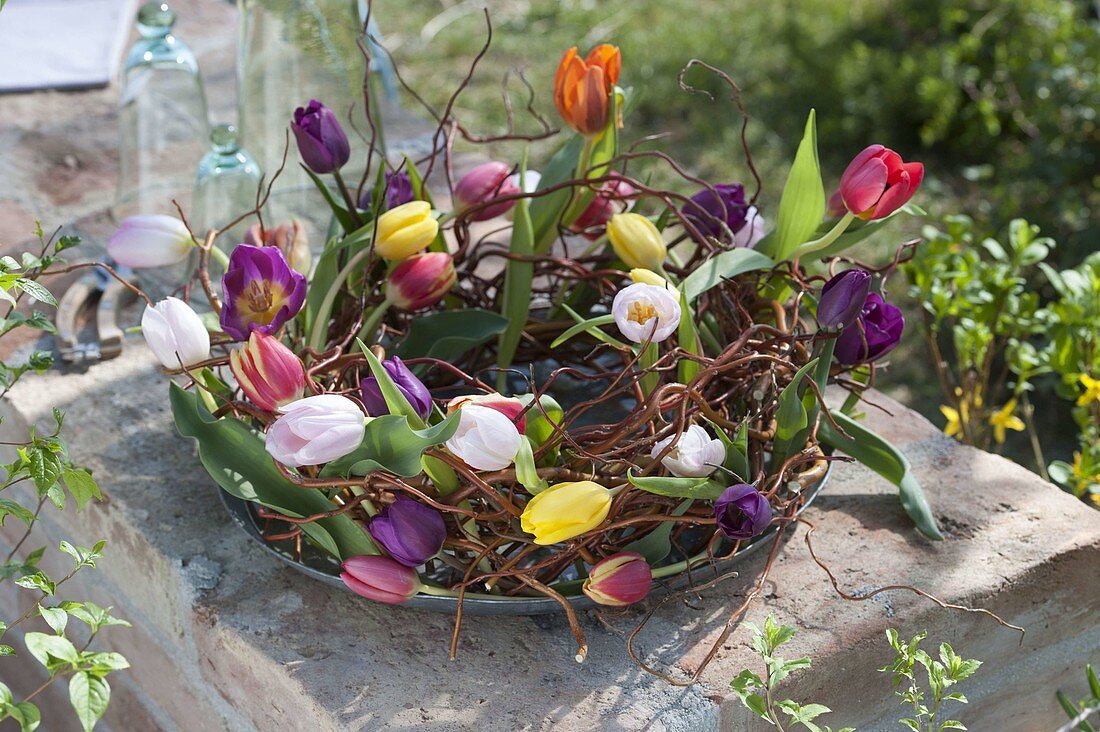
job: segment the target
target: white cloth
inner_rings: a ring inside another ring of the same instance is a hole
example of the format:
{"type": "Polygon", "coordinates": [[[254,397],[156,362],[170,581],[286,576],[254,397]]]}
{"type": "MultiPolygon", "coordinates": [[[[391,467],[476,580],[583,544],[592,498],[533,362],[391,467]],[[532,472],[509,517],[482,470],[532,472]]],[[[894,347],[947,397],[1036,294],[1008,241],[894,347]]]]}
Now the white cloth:
{"type": "Polygon", "coordinates": [[[136,11],[137,0],[8,0],[0,14],[0,93],[52,88],[67,89],[105,86],[115,77],[136,11]]]}

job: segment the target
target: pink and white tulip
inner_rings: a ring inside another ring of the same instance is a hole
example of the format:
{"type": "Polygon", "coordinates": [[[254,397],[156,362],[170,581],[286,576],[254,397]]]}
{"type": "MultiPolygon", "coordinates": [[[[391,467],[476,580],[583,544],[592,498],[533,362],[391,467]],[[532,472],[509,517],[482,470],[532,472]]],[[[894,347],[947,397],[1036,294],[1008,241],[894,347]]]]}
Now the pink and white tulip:
{"type": "Polygon", "coordinates": [[[471,404],[461,408],[458,428],[452,437],[446,441],[446,447],[456,456],[475,470],[503,470],[513,463],[521,445],[521,436],[515,424],[504,414],[490,407],[471,404]]]}
{"type": "Polygon", "coordinates": [[[107,242],[107,253],[120,265],[135,268],[152,268],[168,266],[182,262],[195,246],[195,242],[187,228],[179,219],[164,215],[138,215],[125,219],[107,242]]]}
{"type": "Polygon", "coordinates": [[[390,274],[386,287],[386,299],[403,310],[412,311],[429,307],[441,301],[455,284],[457,276],[451,255],[444,252],[429,252],[411,256],[398,264],[390,274]]]}
{"type": "Polygon", "coordinates": [[[201,319],[189,305],[174,297],[169,297],[153,306],[147,306],[141,320],[142,332],[147,344],[164,367],[171,369],[189,366],[210,359],[210,343],[208,331],[201,319]]]}
{"type": "Polygon", "coordinates": [[[655,459],[671,444],[671,449],[661,460],[662,465],[674,475],[680,477],[706,477],[724,462],[726,455],[725,446],[721,440],[712,437],[701,425],[692,424],[677,440],[675,435],[669,437],[656,443],[652,449],[651,456],[655,459]]]}
{"type": "Polygon", "coordinates": [[[581,590],[596,603],[607,606],[626,606],[640,601],[646,597],[652,585],[652,571],[650,566],[642,555],[635,552],[625,551],[609,556],[593,566],[581,590]]]}
{"type": "Polygon", "coordinates": [[[470,405],[481,406],[496,410],[506,416],[516,427],[520,433],[524,433],[526,429],[525,403],[515,397],[506,397],[497,393],[486,394],[470,395],[455,397],[448,402],[447,409],[448,414],[470,405]]]}
{"type": "Polygon", "coordinates": [[[362,441],[365,429],[365,414],[354,401],[338,394],[323,394],[297,400],[279,408],[281,415],[267,430],[264,447],[274,459],[286,466],[320,465],[347,455],[356,449],[362,441]]]}

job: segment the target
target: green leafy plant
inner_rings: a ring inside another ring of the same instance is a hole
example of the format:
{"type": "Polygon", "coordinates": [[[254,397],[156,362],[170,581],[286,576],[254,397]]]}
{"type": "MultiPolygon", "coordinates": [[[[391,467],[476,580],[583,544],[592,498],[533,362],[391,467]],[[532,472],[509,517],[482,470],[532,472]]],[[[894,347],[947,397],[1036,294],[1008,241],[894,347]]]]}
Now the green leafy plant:
{"type": "MultiPolygon", "coordinates": [[[[52,632],[27,631],[22,638],[27,653],[47,669],[47,680],[19,701],[7,685],[0,683],[0,720],[12,719],[26,732],[39,728],[42,715],[33,700],[55,681],[68,677],[70,702],[84,730],[91,730],[106,711],[111,696],[107,675],[130,666],[123,656],[90,648],[103,627],[130,625],[94,603],[61,599],[61,587],[78,573],[95,568],[105,544],[101,540],[89,549],[61,541],[58,549],[72,559],[72,569],[61,578],[50,577],[38,566],[47,548],[41,547],[22,553],[41,514],[49,504],[62,511],[71,498],[79,513],[90,500],[102,498],[92,473],[72,460],[61,435],[64,416],[55,409],[53,430],[44,435],[32,428],[25,441],[6,444],[16,452],[13,461],[0,466],[0,524],[12,516],[25,527],[0,565],[0,583],[9,583],[37,595],[28,610],[9,623],[0,622],[0,642],[11,629],[39,616],[52,632]],[[36,502],[28,506],[11,497],[8,489],[21,484],[33,486],[36,502]],[[70,619],[77,620],[84,630],[74,632],[70,619]]],[[[60,253],[80,243],[77,237],[47,238],[39,228],[37,233],[41,246],[38,254],[24,253],[19,260],[9,256],[0,258],[0,299],[9,305],[0,322],[0,338],[22,327],[53,333],[53,324],[44,312],[31,308],[29,313],[17,311],[26,295],[47,306],[56,306],[55,298],[38,280],[52,266],[62,264],[60,253]]],[[[35,350],[19,364],[0,363],[0,398],[27,373],[45,371],[52,363],[51,353],[35,350]]],[[[13,656],[18,652],[9,644],[0,644],[0,656],[13,656]]]]}
{"type": "Polygon", "coordinates": [[[893,664],[879,670],[891,674],[896,694],[905,704],[913,707],[913,716],[899,720],[902,725],[914,732],[940,732],[951,729],[966,730],[965,726],[957,720],[945,718],[943,707],[946,702],[968,703],[966,697],[958,691],[948,691],[951,687],[973,675],[981,665],[980,661],[961,657],[946,643],[940,643],[938,657],[934,658],[918,646],[927,637],[925,632],[919,633],[908,642],[901,640],[896,630],[888,628],[887,637],[896,654],[893,664]],[[928,683],[927,691],[920,686],[918,667],[924,670],[928,683]]]}
{"type": "MultiPolygon", "coordinates": [[[[731,683],[731,687],[743,704],[754,713],[780,730],[792,729],[799,725],[811,732],[831,732],[831,727],[818,725],[815,720],[822,715],[831,711],[827,706],[812,703],[802,704],[789,699],[776,700],[775,696],[776,688],[791,672],[811,667],[811,660],[805,657],[791,660],[784,659],[776,655],[777,649],[792,638],[796,632],[792,626],[779,625],[771,615],[766,618],[763,630],[752,624],[746,624],[752,632],[752,644],[764,664],[764,677],[759,676],[750,669],[743,669],[731,683]]],[[[854,728],[846,727],[836,732],[854,732],[854,728]]]]}
{"type": "Polygon", "coordinates": [[[1056,691],[1056,698],[1071,720],[1068,724],[1061,728],[1058,732],[1069,732],[1075,725],[1079,732],[1097,732],[1096,727],[1088,722],[1088,718],[1100,712],[1100,682],[1091,664],[1086,666],[1086,674],[1089,690],[1089,696],[1075,703],[1061,690],[1056,691]]]}

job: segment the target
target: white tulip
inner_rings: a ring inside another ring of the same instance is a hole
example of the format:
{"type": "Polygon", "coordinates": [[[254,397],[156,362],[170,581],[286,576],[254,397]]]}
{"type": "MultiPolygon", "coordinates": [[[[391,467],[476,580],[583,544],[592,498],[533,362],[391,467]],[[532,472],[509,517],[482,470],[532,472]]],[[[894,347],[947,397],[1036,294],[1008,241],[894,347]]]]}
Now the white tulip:
{"type": "Polygon", "coordinates": [[[196,244],[187,228],[179,219],[164,215],[139,215],[126,218],[109,240],[107,246],[108,255],[121,265],[134,268],[152,268],[173,265],[184,260],[196,244]]]}
{"type": "MultiPolygon", "coordinates": [[[[680,477],[706,477],[724,462],[726,454],[725,447],[721,440],[712,438],[703,427],[693,424],[684,432],[661,461],[664,466],[674,475],[680,477]]],[[[674,435],[656,443],[651,452],[651,457],[655,458],[676,439],[674,435]]]]}
{"type": "Polygon", "coordinates": [[[208,331],[201,319],[189,305],[174,297],[169,297],[155,305],[146,307],[141,320],[142,332],[149,347],[162,365],[171,370],[189,366],[210,358],[210,343],[208,331]]]}
{"type": "Polygon", "coordinates": [[[358,405],[349,398],[336,394],[323,394],[297,400],[279,408],[281,416],[268,428],[265,439],[265,447],[275,460],[287,466],[320,465],[347,455],[359,447],[364,437],[365,415],[358,405]]]}
{"type": "Polygon", "coordinates": [[[649,340],[655,343],[665,341],[678,327],[681,315],[681,309],[677,296],[664,287],[638,282],[619,291],[614,299],[612,306],[612,314],[619,329],[626,338],[639,343],[649,340]]]}
{"type": "Polygon", "coordinates": [[[476,470],[502,470],[512,464],[520,448],[521,437],[516,426],[507,416],[491,408],[468,403],[459,410],[459,424],[455,434],[444,443],[450,451],[468,465],[476,470]]]}
{"type": "Polygon", "coordinates": [[[752,248],[765,236],[765,223],[763,217],[755,206],[749,206],[746,211],[746,220],[744,225],[733,236],[733,246],[737,247],[752,248]]]}
{"type": "Polygon", "coordinates": [[[522,185],[520,179],[520,174],[516,173],[510,176],[510,182],[520,190],[525,193],[533,193],[537,188],[541,180],[541,172],[534,170],[528,170],[523,174],[522,185]]]}

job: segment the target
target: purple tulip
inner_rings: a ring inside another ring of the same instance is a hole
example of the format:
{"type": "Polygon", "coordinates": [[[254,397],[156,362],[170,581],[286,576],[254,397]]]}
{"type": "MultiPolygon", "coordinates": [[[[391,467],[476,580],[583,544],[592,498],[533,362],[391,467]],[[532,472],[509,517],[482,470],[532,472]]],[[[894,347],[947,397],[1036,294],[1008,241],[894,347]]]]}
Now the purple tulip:
{"type": "Polygon", "coordinates": [[[317,100],[311,100],[305,108],[300,107],[295,110],[291,124],[302,160],[309,169],[318,174],[332,173],[342,167],[350,158],[350,149],[349,142],[334,113],[317,100]]]}
{"type": "MultiPolygon", "coordinates": [[[[432,398],[429,390],[412,372],[399,357],[394,356],[383,361],[382,365],[397,387],[417,413],[423,418],[427,418],[432,408],[432,398]]],[[[373,417],[386,415],[390,413],[376,378],[372,375],[361,381],[361,398],[368,414],[373,417]]]]}
{"type": "Polygon", "coordinates": [[[394,502],[371,519],[368,528],[372,538],[397,562],[410,567],[419,566],[436,555],[441,549],[447,534],[443,517],[438,511],[415,500],[398,495],[394,502]]]}
{"type": "Polygon", "coordinates": [[[863,269],[849,269],[831,278],[822,289],[817,309],[817,319],[821,329],[838,331],[849,328],[857,319],[868,295],[872,276],[863,269]]]}
{"type": "Polygon", "coordinates": [[[712,189],[706,188],[695,194],[683,208],[683,213],[704,235],[721,239],[725,231],[722,224],[732,233],[736,233],[746,224],[748,208],[742,184],[717,184],[712,189]]]}
{"type": "MultiPolygon", "coordinates": [[[[409,177],[404,171],[389,171],[385,173],[384,205],[383,212],[417,199],[409,177]]],[[[359,208],[365,210],[371,210],[373,191],[366,190],[359,201],[359,208]]]]}
{"type": "Polygon", "coordinates": [[[275,247],[239,244],[232,253],[228,268],[222,279],[223,307],[220,318],[222,330],[237,341],[245,341],[253,330],[270,335],[278,331],[285,322],[297,314],[306,299],[306,277],[290,267],[281,251],[275,247]]]}
{"type": "Polygon", "coordinates": [[[736,484],[727,488],[715,502],[715,513],[719,527],[728,538],[735,540],[749,539],[763,532],[771,522],[772,510],[768,499],[754,487],[748,484],[736,484]]]}
{"type": "Polygon", "coordinates": [[[834,353],[838,362],[845,365],[853,365],[877,360],[894,348],[900,341],[905,325],[904,317],[899,308],[887,302],[877,293],[869,293],[866,298],[860,314],[854,327],[847,328],[837,340],[834,353]]]}

